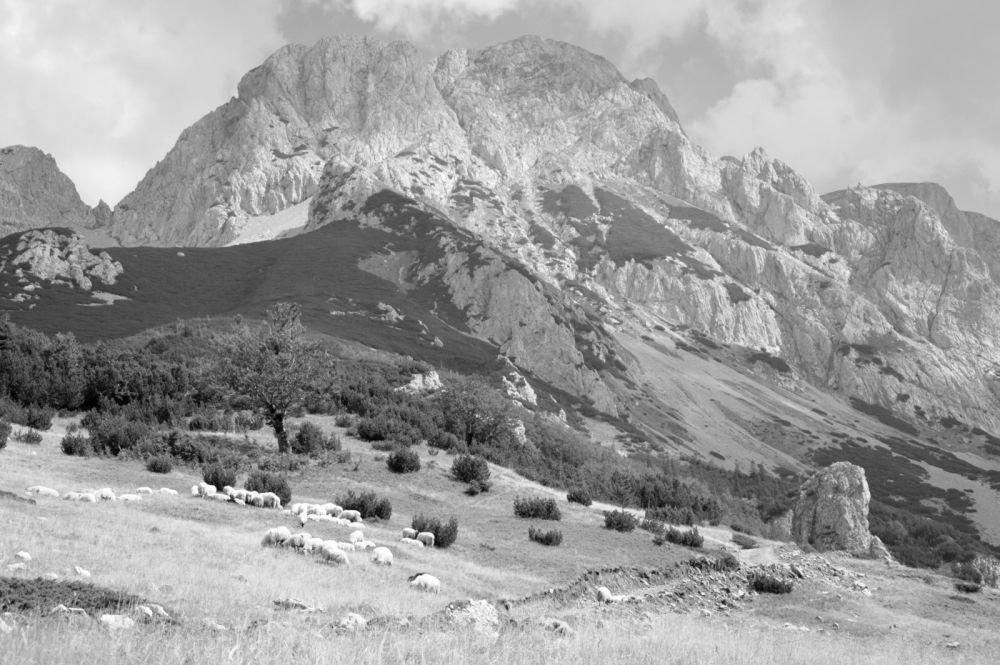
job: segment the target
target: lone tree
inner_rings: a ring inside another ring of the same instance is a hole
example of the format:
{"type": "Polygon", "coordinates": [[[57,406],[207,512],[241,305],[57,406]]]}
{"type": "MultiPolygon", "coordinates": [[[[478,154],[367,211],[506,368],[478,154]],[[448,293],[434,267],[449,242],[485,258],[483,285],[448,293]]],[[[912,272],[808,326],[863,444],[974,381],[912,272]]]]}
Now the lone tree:
{"type": "Polygon", "coordinates": [[[238,395],[248,400],[274,431],[280,453],[290,452],[290,444],[285,425],[286,416],[301,406],[308,395],[313,391],[322,355],[317,345],[305,339],[300,319],[300,307],[294,303],[279,303],[268,309],[268,323],[255,328],[237,318],[230,333],[223,338],[223,355],[219,367],[219,375],[222,382],[238,395]]]}
{"type": "Polygon", "coordinates": [[[463,379],[456,382],[441,393],[439,400],[446,429],[462,439],[468,449],[500,443],[510,435],[511,423],[511,411],[509,402],[482,380],[474,379],[463,379]]]}

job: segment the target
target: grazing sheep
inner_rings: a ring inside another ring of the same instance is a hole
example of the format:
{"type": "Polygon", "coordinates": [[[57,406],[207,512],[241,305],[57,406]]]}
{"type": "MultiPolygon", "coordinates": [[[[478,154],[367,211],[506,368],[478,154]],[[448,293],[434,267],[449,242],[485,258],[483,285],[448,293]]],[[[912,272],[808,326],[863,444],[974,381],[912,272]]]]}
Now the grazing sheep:
{"type": "Polygon", "coordinates": [[[302,510],[305,504],[301,503],[302,502],[298,502],[290,505],[286,510],[288,514],[294,515],[298,515],[302,510]]]}
{"type": "Polygon", "coordinates": [[[249,497],[247,503],[255,507],[260,507],[260,508],[264,507],[264,498],[259,494],[254,495],[256,496],[249,497]]]}
{"type": "Polygon", "coordinates": [[[307,514],[312,515],[326,515],[324,508],[319,504],[306,504],[306,510],[307,514]]]}
{"type": "Polygon", "coordinates": [[[225,484],[222,490],[222,493],[227,496],[231,496],[235,491],[234,487],[225,484]]]}
{"type": "Polygon", "coordinates": [[[393,561],[393,555],[389,548],[383,547],[376,547],[372,552],[372,556],[371,561],[378,565],[392,566],[393,561]]]}
{"type": "Polygon", "coordinates": [[[405,545],[417,548],[424,548],[424,543],[418,540],[414,539],[406,538],[401,538],[400,543],[405,545]]]}
{"type": "Polygon", "coordinates": [[[202,481],[197,484],[198,490],[200,495],[208,497],[213,496],[217,494],[217,490],[215,486],[202,481]]]}
{"type": "Polygon", "coordinates": [[[338,517],[333,519],[333,523],[342,526],[349,526],[352,524],[351,521],[342,517],[338,517]]]}
{"type": "Polygon", "coordinates": [[[243,500],[236,498],[232,498],[234,499],[231,499],[234,504],[241,506],[245,506],[245,502],[243,500]]]}
{"type": "Polygon", "coordinates": [[[97,493],[97,497],[102,500],[107,501],[112,501],[116,500],[116,495],[114,491],[110,488],[101,488],[97,493]]]}
{"type": "Polygon", "coordinates": [[[260,495],[264,501],[264,507],[268,508],[272,508],[280,510],[282,508],[280,496],[272,492],[267,492],[260,495]]]}
{"type": "Polygon", "coordinates": [[[230,496],[231,499],[246,502],[248,492],[244,489],[235,489],[230,496]]]}
{"type": "Polygon", "coordinates": [[[355,546],[353,542],[337,542],[337,546],[344,551],[355,551],[355,546]]]}
{"type": "Polygon", "coordinates": [[[282,543],[283,546],[298,549],[304,549],[307,540],[311,538],[310,534],[302,532],[292,535],[282,543]]]}
{"type": "Polygon", "coordinates": [[[286,527],[282,526],[269,529],[265,535],[261,542],[261,546],[279,546],[291,537],[291,531],[286,527]]]}
{"type": "Polygon", "coordinates": [[[327,503],[322,505],[322,508],[325,514],[331,517],[339,517],[344,509],[340,506],[334,503],[327,503]]]}
{"type": "Polygon", "coordinates": [[[192,496],[199,496],[200,494],[200,490],[198,485],[193,485],[190,490],[191,497],[192,496]]]}
{"type": "Polygon", "coordinates": [[[225,494],[221,493],[218,493],[210,496],[211,499],[222,502],[227,502],[231,501],[231,497],[225,494]]]}
{"type": "Polygon", "coordinates": [[[365,536],[363,531],[357,530],[352,532],[349,536],[349,541],[352,543],[357,543],[365,540],[365,536]]]}
{"type": "Polygon", "coordinates": [[[376,548],[377,546],[375,542],[369,540],[365,540],[359,542],[355,544],[355,549],[364,551],[376,548]]]}
{"type": "Polygon", "coordinates": [[[321,548],[318,553],[322,560],[329,563],[348,565],[349,567],[350,563],[346,553],[337,547],[333,547],[326,543],[321,548]]]}
{"type": "Polygon", "coordinates": [[[434,576],[424,573],[418,573],[408,578],[410,585],[418,590],[436,593],[440,593],[440,580],[434,576]]]}
{"type": "Polygon", "coordinates": [[[415,529],[407,527],[402,529],[402,538],[416,539],[419,532],[415,529]]]}
{"type": "Polygon", "coordinates": [[[174,496],[178,495],[178,491],[170,488],[160,488],[158,493],[174,496]]]}
{"type": "Polygon", "coordinates": [[[117,497],[117,500],[126,502],[139,501],[141,500],[141,496],[137,494],[122,494],[117,497]]]}
{"type": "Polygon", "coordinates": [[[435,542],[435,535],[431,532],[421,532],[417,535],[416,539],[423,543],[427,547],[433,547],[435,542]]]}
{"type": "Polygon", "coordinates": [[[323,539],[316,537],[311,537],[306,539],[304,549],[307,552],[313,552],[317,551],[322,547],[324,543],[323,539]]]}
{"type": "Polygon", "coordinates": [[[79,492],[72,491],[66,493],[63,497],[62,496],[63,500],[76,501],[80,501],[83,495],[79,492]]]}
{"type": "Polygon", "coordinates": [[[136,489],[135,493],[140,495],[145,494],[152,494],[155,492],[149,487],[147,487],[143,486],[145,487],[140,487],[136,489]]]}
{"type": "Polygon", "coordinates": [[[607,587],[602,586],[598,587],[596,593],[598,602],[603,603],[611,603],[615,601],[615,597],[610,591],[607,587]]]}
{"type": "Polygon", "coordinates": [[[346,510],[340,513],[339,518],[347,520],[350,522],[362,522],[362,517],[359,511],[355,510],[346,510]]]}
{"type": "Polygon", "coordinates": [[[99,499],[96,493],[89,492],[85,492],[81,494],[79,501],[93,503],[97,503],[99,499]]]}
{"type": "Polygon", "coordinates": [[[43,486],[33,486],[26,489],[28,493],[38,496],[48,496],[58,498],[60,495],[58,491],[54,489],[43,486]]]}
{"type": "Polygon", "coordinates": [[[305,526],[309,521],[308,516],[305,514],[299,514],[298,519],[300,526],[305,526]]]}

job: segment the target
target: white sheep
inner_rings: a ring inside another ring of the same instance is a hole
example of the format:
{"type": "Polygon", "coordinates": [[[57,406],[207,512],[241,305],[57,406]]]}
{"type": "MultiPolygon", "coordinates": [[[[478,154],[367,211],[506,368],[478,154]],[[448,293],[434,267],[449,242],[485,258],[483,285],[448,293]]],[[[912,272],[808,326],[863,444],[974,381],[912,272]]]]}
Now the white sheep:
{"type": "Polygon", "coordinates": [[[227,502],[231,501],[231,497],[225,494],[221,493],[217,493],[209,496],[211,499],[222,502],[227,502]]]}
{"type": "Polygon", "coordinates": [[[264,507],[264,498],[258,493],[254,496],[248,497],[247,503],[255,507],[264,507]]]}
{"type": "Polygon", "coordinates": [[[400,542],[404,545],[417,548],[425,548],[424,543],[420,541],[415,539],[405,538],[401,538],[400,542]]]}
{"type": "Polygon", "coordinates": [[[145,487],[140,487],[136,489],[135,493],[140,495],[145,494],[153,494],[154,492],[151,487],[147,487],[143,486],[145,487]]]}
{"type": "Polygon", "coordinates": [[[261,542],[262,546],[279,546],[291,537],[291,531],[286,527],[282,526],[269,529],[265,534],[265,535],[261,542]]]}
{"type": "Polygon", "coordinates": [[[334,503],[326,503],[321,506],[325,514],[331,517],[338,517],[342,513],[344,509],[340,506],[334,503]]]}
{"type": "Polygon", "coordinates": [[[440,588],[441,584],[439,579],[427,573],[418,573],[408,578],[410,585],[418,590],[436,593],[440,593],[440,588]]]}
{"type": "Polygon", "coordinates": [[[159,493],[172,496],[177,496],[179,491],[169,488],[163,487],[159,489],[159,493]]]}
{"type": "Polygon", "coordinates": [[[286,510],[287,514],[293,515],[297,515],[302,512],[305,504],[298,502],[290,505],[286,510]]]}
{"type": "Polygon", "coordinates": [[[245,506],[245,502],[243,500],[236,498],[232,498],[234,499],[231,499],[234,504],[241,506],[245,506]]]}
{"type": "Polygon", "coordinates": [[[419,532],[415,529],[407,527],[402,529],[402,538],[416,539],[419,532]]]}
{"type": "Polygon", "coordinates": [[[217,494],[217,490],[215,486],[203,481],[198,483],[198,490],[200,495],[204,496],[209,497],[213,496],[217,494]]]}
{"type": "Polygon", "coordinates": [[[359,511],[355,510],[345,510],[339,514],[339,518],[347,520],[350,522],[362,522],[362,517],[359,511]]]}
{"type": "Polygon", "coordinates": [[[280,496],[272,492],[266,492],[261,495],[264,501],[264,507],[268,508],[272,508],[280,510],[282,508],[280,496]]]}
{"type": "Polygon", "coordinates": [[[317,554],[326,562],[337,564],[341,564],[349,566],[350,562],[345,552],[337,547],[324,543],[317,554]]]}
{"type": "Polygon", "coordinates": [[[355,551],[355,544],[352,542],[336,542],[337,546],[344,551],[355,551]]]}
{"type": "Polygon", "coordinates": [[[245,503],[247,499],[248,492],[244,489],[234,489],[230,496],[231,499],[241,501],[245,503]]]}
{"type": "Polygon", "coordinates": [[[127,493],[129,494],[122,494],[117,497],[118,501],[132,502],[133,501],[140,501],[142,496],[135,494],[127,493]]]}
{"type": "Polygon", "coordinates": [[[365,540],[355,544],[355,550],[368,550],[376,548],[377,546],[375,542],[369,540],[365,540]]]}
{"type": "Polygon", "coordinates": [[[200,490],[198,485],[194,485],[190,488],[190,492],[191,496],[195,496],[196,497],[200,495],[200,490]]]}
{"type": "Polygon", "coordinates": [[[82,492],[79,500],[83,502],[93,503],[97,503],[99,499],[96,493],[90,492],[82,492]]]}
{"type": "Polygon", "coordinates": [[[98,490],[97,495],[98,498],[105,501],[112,501],[116,500],[116,494],[111,488],[105,487],[98,490]]]}
{"type": "Polygon", "coordinates": [[[283,546],[298,549],[304,549],[307,540],[311,538],[310,534],[304,532],[300,532],[291,536],[282,543],[283,546]]]}
{"type": "Polygon", "coordinates": [[[324,542],[322,538],[314,537],[307,538],[303,549],[307,552],[316,552],[323,546],[324,542]]]}
{"type": "Polygon", "coordinates": [[[63,496],[63,500],[74,501],[80,501],[82,498],[82,493],[74,491],[70,491],[63,496]]]}
{"type": "Polygon", "coordinates": [[[231,496],[234,491],[235,493],[235,488],[229,485],[224,485],[224,486],[221,492],[227,496],[231,496]]]}
{"type": "Polygon", "coordinates": [[[349,536],[349,540],[352,544],[360,542],[365,540],[365,533],[359,530],[357,530],[352,532],[349,536]]]}
{"type": "Polygon", "coordinates": [[[312,515],[326,515],[324,508],[319,504],[306,504],[306,510],[307,514],[312,515]]]}
{"type": "Polygon", "coordinates": [[[28,493],[38,496],[47,496],[57,498],[61,495],[57,490],[43,486],[38,485],[27,488],[28,493]]]}
{"type": "Polygon", "coordinates": [[[391,566],[393,563],[393,555],[390,549],[386,547],[376,547],[372,552],[372,556],[371,560],[377,565],[391,566]]]}
{"type": "Polygon", "coordinates": [[[435,542],[435,537],[434,533],[430,532],[421,532],[417,535],[416,539],[423,543],[425,547],[433,547],[435,542]]]}
{"type": "Polygon", "coordinates": [[[332,520],[334,524],[341,526],[349,526],[352,524],[351,521],[342,517],[337,517],[332,520]]]}

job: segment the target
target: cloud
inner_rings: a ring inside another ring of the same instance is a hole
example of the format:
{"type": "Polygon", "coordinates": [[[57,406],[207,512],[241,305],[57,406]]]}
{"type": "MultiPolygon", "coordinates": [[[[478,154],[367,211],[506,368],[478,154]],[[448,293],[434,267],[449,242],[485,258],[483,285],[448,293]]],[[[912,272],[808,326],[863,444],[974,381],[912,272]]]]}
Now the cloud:
{"type": "Polygon", "coordinates": [[[525,4],[524,0],[307,0],[312,4],[323,6],[331,11],[351,11],[359,19],[371,24],[378,30],[396,32],[414,39],[426,37],[430,32],[472,21],[492,21],[504,14],[516,10],[525,4]]]}
{"type": "Polygon", "coordinates": [[[211,3],[189,0],[156,1],[72,0],[0,0],[0,66],[6,88],[18,91],[0,106],[0,145],[19,143],[36,146],[52,154],[89,204],[102,197],[113,203],[134,187],[139,176],[167,152],[183,128],[233,94],[238,77],[282,44],[274,25],[274,11],[266,0],[217,0],[211,3]]]}

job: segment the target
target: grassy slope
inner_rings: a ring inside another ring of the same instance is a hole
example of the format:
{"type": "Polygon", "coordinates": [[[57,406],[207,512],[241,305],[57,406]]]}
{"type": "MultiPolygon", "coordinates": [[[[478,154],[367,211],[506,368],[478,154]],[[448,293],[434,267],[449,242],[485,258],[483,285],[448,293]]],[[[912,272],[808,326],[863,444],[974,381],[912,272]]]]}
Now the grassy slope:
{"type": "MultiPolygon", "coordinates": [[[[423,458],[437,466],[403,477],[388,474],[364,444],[347,441],[360,463],[308,471],[293,481],[297,499],[322,499],[350,487],[371,487],[391,494],[395,513],[388,524],[371,524],[373,539],[393,542],[413,511],[459,512],[462,522],[458,544],[448,551],[413,551],[396,548],[397,562],[392,569],[377,569],[355,554],[351,570],[328,567],[292,553],[259,548],[259,536],[266,527],[291,521],[277,512],[235,507],[182,496],[148,498],[137,504],[78,505],[43,497],[35,506],[4,501],[0,515],[0,556],[6,564],[17,550],[32,552],[28,575],[69,574],[75,564],[93,571],[93,582],[133,593],[167,605],[184,620],[180,627],[139,628],[111,637],[93,625],[17,619],[22,631],[0,648],[0,663],[71,663],[84,656],[92,662],[333,662],[349,657],[351,662],[516,663],[698,662],[703,663],[889,663],[996,662],[1000,649],[993,627],[1000,616],[1000,594],[990,591],[972,599],[955,597],[942,577],[870,563],[837,561],[864,573],[875,596],[845,593],[820,581],[803,584],[791,596],[759,598],[746,612],[708,618],[667,614],[622,605],[603,607],[588,601],[559,614],[578,630],[575,635],[560,639],[536,629],[503,633],[497,642],[464,632],[389,633],[379,630],[357,636],[337,636],[326,627],[349,610],[364,614],[425,615],[452,599],[522,595],[570,580],[583,568],[627,563],[655,567],[688,556],[686,549],[653,546],[644,532],[621,536],[601,529],[596,511],[563,504],[565,543],[559,549],[545,548],[526,541],[527,523],[510,515],[510,498],[517,493],[547,491],[498,468],[495,493],[470,499],[442,473],[444,455],[423,458]],[[444,581],[441,597],[409,590],[405,577],[417,569],[432,572],[444,581]],[[272,600],[291,597],[328,610],[320,614],[289,613],[273,609],[272,600]],[[237,629],[214,633],[201,627],[205,617],[237,629]],[[784,622],[812,627],[810,634],[784,629],[784,622]],[[957,653],[944,647],[951,640],[962,643],[957,653]]],[[[122,490],[142,485],[187,488],[197,477],[183,468],[165,476],[148,473],[135,461],[66,458],[57,449],[62,420],[37,448],[13,442],[0,455],[0,488],[16,490],[37,482],[58,488],[109,485],[122,490]]],[[[310,532],[345,537],[346,529],[310,524],[310,532]]]]}

